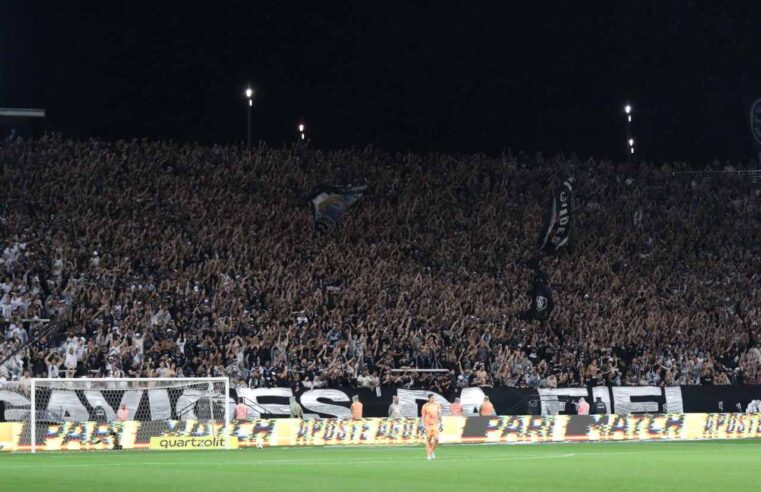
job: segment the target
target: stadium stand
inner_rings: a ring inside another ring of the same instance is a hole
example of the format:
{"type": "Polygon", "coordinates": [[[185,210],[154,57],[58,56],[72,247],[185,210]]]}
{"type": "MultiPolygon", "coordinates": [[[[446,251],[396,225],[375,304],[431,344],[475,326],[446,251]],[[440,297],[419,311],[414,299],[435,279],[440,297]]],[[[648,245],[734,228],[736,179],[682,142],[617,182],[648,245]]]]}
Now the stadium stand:
{"type": "Polygon", "coordinates": [[[228,376],[237,387],[286,386],[305,388],[390,385],[448,390],[469,386],[554,387],[588,385],[634,385],[761,384],[760,327],[761,276],[759,190],[750,183],[673,179],[672,165],[620,164],[563,158],[387,154],[368,149],[325,152],[299,147],[277,150],[262,147],[250,153],[239,147],[204,146],[144,141],[76,141],[50,136],[0,145],[5,172],[0,261],[3,342],[0,354],[0,380],[27,385],[30,377],[119,377],[228,376]],[[551,190],[570,175],[576,178],[570,246],[560,256],[542,258],[556,305],[547,322],[531,322],[520,315],[528,308],[531,273],[525,262],[536,254],[536,241],[551,190]],[[368,187],[337,224],[317,228],[309,206],[310,192],[323,185],[368,187]],[[447,374],[390,372],[390,368],[447,368],[447,374]],[[37,319],[51,318],[52,331],[37,319]]]}

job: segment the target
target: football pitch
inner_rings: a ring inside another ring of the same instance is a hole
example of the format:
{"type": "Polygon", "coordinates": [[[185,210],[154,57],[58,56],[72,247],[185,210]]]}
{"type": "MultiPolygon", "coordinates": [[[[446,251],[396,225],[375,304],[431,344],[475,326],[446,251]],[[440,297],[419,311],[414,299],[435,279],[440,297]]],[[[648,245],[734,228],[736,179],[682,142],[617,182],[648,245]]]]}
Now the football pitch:
{"type": "Polygon", "coordinates": [[[0,487],[1,491],[179,491],[362,491],[524,491],[528,490],[633,491],[759,490],[761,486],[761,440],[729,441],[516,445],[452,445],[439,447],[436,461],[426,461],[423,447],[392,447],[278,448],[225,451],[181,451],[167,452],[143,451],[18,454],[0,456],[0,487]]]}

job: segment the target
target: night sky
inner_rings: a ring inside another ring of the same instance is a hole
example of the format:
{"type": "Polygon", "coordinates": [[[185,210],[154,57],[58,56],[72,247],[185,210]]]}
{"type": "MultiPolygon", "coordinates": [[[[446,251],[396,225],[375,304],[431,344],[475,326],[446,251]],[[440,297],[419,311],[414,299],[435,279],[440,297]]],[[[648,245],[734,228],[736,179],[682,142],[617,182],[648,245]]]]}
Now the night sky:
{"type": "Polygon", "coordinates": [[[634,105],[634,131],[640,155],[647,160],[680,159],[706,162],[714,158],[750,160],[753,148],[748,127],[748,106],[761,92],[761,5],[757,2],[675,1],[629,2],[390,1],[310,2],[262,1],[239,2],[123,1],[70,1],[0,0],[0,106],[47,108],[47,128],[74,137],[143,137],[202,142],[241,142],[245,137],[245,103],[243,91],[249,79],[255,87],[254,138],[276,146],[296,140],[296,126],[302,117],[315,146],[326,148],[373,145],[390,150],[477,152],[498,153],[503,149],[621,159],[625,153],[624,102],[634,105]]]}

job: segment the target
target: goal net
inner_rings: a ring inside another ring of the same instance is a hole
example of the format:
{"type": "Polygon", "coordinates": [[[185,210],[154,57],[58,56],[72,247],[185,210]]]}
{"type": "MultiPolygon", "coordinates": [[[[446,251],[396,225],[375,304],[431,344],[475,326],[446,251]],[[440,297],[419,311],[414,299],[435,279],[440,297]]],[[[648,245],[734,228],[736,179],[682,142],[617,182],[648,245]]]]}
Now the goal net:
{"type": "Polygon", "coordinates": [[[152,438],[162,437],[189,438],[209,438],[205,442],[213,442],[217,448],[226,447],[224,433],[228,427],[233,402],[228,398],[230,381],[226,378],[158,378],[136,379],[33,379],[30,388],[29,439],[31,451],[48,450],[88,450],[93,449],[150,448],[152,438]]]}

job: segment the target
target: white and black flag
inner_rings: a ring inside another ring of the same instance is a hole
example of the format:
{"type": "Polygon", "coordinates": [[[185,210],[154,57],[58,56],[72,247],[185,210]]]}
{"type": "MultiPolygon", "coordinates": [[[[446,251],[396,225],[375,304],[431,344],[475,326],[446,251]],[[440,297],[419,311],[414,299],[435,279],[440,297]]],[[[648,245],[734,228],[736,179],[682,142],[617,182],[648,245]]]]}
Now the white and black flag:
{"type": "Polygon", "coordinates": [[[571,204],[573,189],[573,185],[575,181],[573,177],[568,177],[552,197],[551,209],[545,219],[544,224],[539,239],[539,250],[542,253],[553,254],[558,254],[568,245],[571,220],[571,204]]]}
{"type": "Polygon", "coordinates": [[[322,185],[310,198],[310,204],[316,228],[323,229],[337,224],[345,213],[357,202],[362,198],[368,186],[355,186],[343,187],[322,185]]]}

